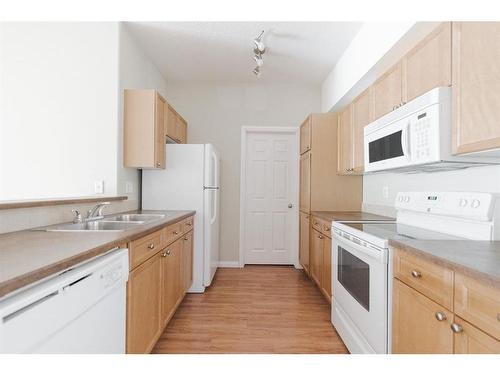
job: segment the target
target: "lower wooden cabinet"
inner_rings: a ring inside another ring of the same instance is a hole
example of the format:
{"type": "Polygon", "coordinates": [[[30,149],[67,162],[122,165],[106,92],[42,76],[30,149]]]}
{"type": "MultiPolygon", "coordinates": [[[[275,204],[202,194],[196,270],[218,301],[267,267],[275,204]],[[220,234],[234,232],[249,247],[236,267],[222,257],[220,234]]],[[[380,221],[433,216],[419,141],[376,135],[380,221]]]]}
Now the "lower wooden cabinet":
{"type": "Polygon", "coordinates": [[[450,328],[450,325],[453,320],[453,314],[428,298],[396,279],[394,279],[393,290],[392,353],[453,353],[453,332],[450,328]]]}
{"type": "Polygon", "coordinates": [[[139,266],[130,273],[129,278],[127,292],[127,324],[126,328],[127,334],[127,343],[126,347],[127,353],[147,353],[152,349],[158,338],[158,332],[162,326],[160,314],[161,286],[161,254],[157,254],[139,266]]]}
{"type": "Polygon", "coordinates": [[[331,246],[332,242],[331,238],[315,229],[311,229],[311,236],[310,261],[310,275],[330,303],[332,296],[332,291],[331,286],[332,282],[331,275],[332,271],[331,264],[332,261],[331,256],[331,246]]]}
{"type": "Polygon", "coordinates": [[[310,215],[306,213],[300,212],[299,233],[300,237],[299,242],[299,261],[302,266],[308,275],[310,271],[310,225],[310,215]]]}
{"type": "Polygon", "coordinates": [[[321,285],[322,275],[323,251],[323,242],[324,236],[316,230],[312,230],[311,233],[310,263],[310,276],[318,286],[321,285]]]}
{"type": "Polygon", "coordinates": [[[136,259],[138,254],[142,254],[142,244],[146,242],[148,251],[155,251],[149,254],[149,258],[131,270],[127,287],[127,338],[126,349],[127,353],[149,353],[153,348],[160,335],[172,317],[192,283],[193,267],[193,239],[192,218],[188,218],[182,222],[173,224],[157,232],[131,242],[129,246],[131,258],[136,259]],[[176,228],[184,228],[188,231],[166,242],[164,248],[156,247],[153,240],[161,234],[161,238],[165,239],[164,234],[176,228]]]}
{"type": "Polygon", "coordinates": [[[332,261],[331,254],[332,240],[328,237],[324,237],[323,248],[322,276],[321,288],[323,293],[331,303],[332,289],[332,261]]]}
{"type": "Polygon", "coordinates": [[[392,353],[460,354],[475,353],[493,353],[500,354],[500,289],[491,285],[483,280],[467,276],[446,266],[423,259],[417,260],[415,255],[393,247],[394,261],[392,335],[392,353]],[[409,273],[413,273],[413,278],[405,277],[409,273]],[[402,267],[405,263],[410,268],[402,267]]]}

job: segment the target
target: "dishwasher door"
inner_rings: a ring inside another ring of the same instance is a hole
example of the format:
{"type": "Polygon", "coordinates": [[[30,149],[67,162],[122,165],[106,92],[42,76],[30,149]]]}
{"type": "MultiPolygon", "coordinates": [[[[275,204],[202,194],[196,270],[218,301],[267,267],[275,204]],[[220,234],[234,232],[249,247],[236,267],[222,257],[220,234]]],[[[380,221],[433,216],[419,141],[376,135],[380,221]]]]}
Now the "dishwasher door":
{"type": "Polygon", "coordinates": [[[126,283],[128,279],[128,249],[120,249],[106,254],[74,268],[63,272],[57,276],[18,293],[0,302],[0,353],[125,353],[126,283]]]}

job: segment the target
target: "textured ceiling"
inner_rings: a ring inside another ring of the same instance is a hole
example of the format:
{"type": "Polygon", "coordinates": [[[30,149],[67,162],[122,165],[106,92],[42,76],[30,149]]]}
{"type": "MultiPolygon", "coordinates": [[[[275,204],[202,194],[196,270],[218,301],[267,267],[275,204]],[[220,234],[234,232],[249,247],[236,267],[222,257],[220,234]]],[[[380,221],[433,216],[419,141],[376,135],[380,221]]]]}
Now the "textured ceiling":
{"type": "Polygon", "coordinates": [[[196,82],[210,81],[225,82],[252,82],[259,81],[270,82],[312,83],[320,84],[334,66],[361,26],[360,22],[126,22],[126,27],[132,36],[168,80],[196,82]],[[261,30],[265,30],[264,41],[267,46],[261,76],[257,79],[252,72],[255,65],[252,52],[253,46],[252,40],[259,34],[261,30]]]}

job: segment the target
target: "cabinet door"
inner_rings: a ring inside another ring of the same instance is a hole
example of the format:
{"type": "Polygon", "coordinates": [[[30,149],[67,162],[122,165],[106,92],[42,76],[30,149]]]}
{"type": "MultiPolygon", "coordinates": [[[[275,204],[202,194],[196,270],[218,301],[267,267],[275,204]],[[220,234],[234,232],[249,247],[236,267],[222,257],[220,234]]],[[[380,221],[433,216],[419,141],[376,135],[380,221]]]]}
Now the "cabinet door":
{"type": "Polygon", "coordinates": [[[310,201],[311,179],[311,154],[312,153],[308,152],[300,157],[300,185],[299,208],[301,212],[309,213],[310,209],[310,201]]]}
{"type": "Polygon", "coordinates": [[[310,226],[310,216],[306,213],[300,212],[299,233],[300,233],[299,246],[299,260],[305,271],[308,275],[310,271],[309,264],[310,260],[309,259],[310,226]]]}
{"type": "Polygon", "coordinates": [[[177,133],[177,139],[178,143],[184,144],[187,143],[187,122],[180,116],[178,116],[177,126],[177,130],[176,135],[177,133]]]}
{"type": "Polygon", "coordinates": [[[182,295],[190,288],[192,283],[193,267],[192,257],[193,249],[193,231],[190,231],[183,236],[182,261],[181,267],[182,291],[182,295]]]}
{"type": "Polygon", "coordinates": [[[394,66],[375,82],[371,88],[372,92],[372,114],[374,120],[390,112],[402,103],[402,66],[401,62],[394,66]]]}
{"type": "Polygon", "coordinates": [[[152,348],[162,327],[162,323],[160,319],[160,309],[161,263],[160,258],[161,254],[157,254],[138,267],[130,273],[127,288],[127,353],[148,353],[152,348]]]}
{"type": "Polygon", "coordinates": [[[404,69],[404,101],[407,102],[415,98],[436,87],[447,86],[451,86],[451,22],[445,22],[440,25],[411,51],[407,54],[403,60],[404,69]]]}
{"type": "Polygon", "coordinates": [[[322,272],[322,283],[321,283],[324,294],[328,296],[328,299],[331,303],[332,293],[332,260],[331,255],[332,251],[331,246],[332,248],[332,242],[331,238],[325,236],[323,240],[323,249],[322,272]]]}
{"type": "Polygon", "coordinates": [[[339,115],[338,122],[338,174],[349,174],[353,172],[352,163],[352,105],[348,105],[339,115]]]}
{"type": "Polygon", "coordinates": [[[180,275],[181,271],[181,263],[182,239],[179,239],[166,248],[163,252],[162,263],[162,306],[161,313],[163,326],[170,320],[173,313],[180,295],[181,285],[180,275]]]}
{"type": "Polygon", "coordinates": [[[311,233],[312,234],[311,247],[310,262],[311,276],[318,286],[321,287],[322,274],[323,252],[323,248],[324,236],[315,230],[312,230],[311,233]]]}
{"type": "Polygon", "coordinates": [[[368,89],[355,99],[352,104],[352,135],[353,139],[352,144],[353,149],[352,152],[353,157],[352,166],[354,173],[362,173],[364,170],[364,127],[369,124],[371,120],[370,93],[370,89],[368,89]]]}
{"type": "Polygon", "coordinates": [[[456,316],[455,317],[455,323],[462,331],[455,333],[454,348],[454,354],[500,354],[500,341],[497,340],[478,329],[472,325],[456,316]]]}
{"type": "Polygon", "coordinates": [[[165,109],[165,122],[164,126],[165,136],[167,136],[173,140],[176,140],[177,136],[177,114],[169,104],[166,104],[165,109]]]}
{"type": "Polygon", "coordinates": [[[304,121],[300,127],[300,154],[302,154],[310,150],[311,148],[311,116],[308,116],[306,120],[304,121]]]}
{"type": "Polygon", "coordinates": [[[453,331],[449,328],[454,318],[453,314],[449,311],[398,280],[394,278],[393,283],[393,307],[392,330],[392,353],[444,354],[449,354],[453,353],[453,331]]]}
{"type": "Polygon", "coordinates": [[[165,168],[165,143],[164,130],[165,102],[163,98],[156,92],[155,109],[155,168],[165,168]]]}
{"type": "Polygon", "coordinates": [[[500,22],[454,22],[452,36],[452,53],[453,57],[452,82],[453,86],[452,95],[452,103],[453,113],[452,138],[453,152],[457,154],[494,149],[500,147],[500,31],[500,22]]]}

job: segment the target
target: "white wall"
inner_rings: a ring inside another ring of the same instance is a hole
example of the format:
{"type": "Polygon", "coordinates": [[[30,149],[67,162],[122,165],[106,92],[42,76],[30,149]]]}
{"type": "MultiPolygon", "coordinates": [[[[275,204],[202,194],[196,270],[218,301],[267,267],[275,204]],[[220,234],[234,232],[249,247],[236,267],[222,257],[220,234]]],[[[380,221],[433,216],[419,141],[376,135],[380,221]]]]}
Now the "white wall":
{"type": "Polygon", "coordinates": [[[117,153],[116,130],[117,123],[118,49],[118,23],[0,23],[0,200],[79,196],[94,195],[94,181],[104,180],[106,194],[116,194],[116,173],[117,153]]]}
{"type": "Polygon", "coordinates": [[[454,171],[431,173],[405,174],[384,173],[369,175],[365,175],[363,179],[363,198],[364,208],[369,211],[377,213],[394,215],[394,201],[397,193],[403,191],[460,191],[491,192],[500,194],[500,166],[487,166],[454,171]],[[388,187],[389,193],[387,199],[383,195],[383,191],[384,185],[388,187]]]}
{"type": "Polygon", "coordinates": [[[221,185],[221,261],[237,261],[239,248],[239,203],[241,132],[241,126],[299,126],[308,114],[320,111],[320,88],[316,86],[284,84],[279,85],[249,84],[190,84],[169,82],[168,90],[166,99],[188,120],[188,143],[213,143],[220,151],[222,160],[221,185]]]}
{"type": "Polygon", "coordinates": [[[119,76],[118,99],[118,157],[117,161],[118,181],[118,187],[117,191],[119,195],[125,194],[126,183],[131,181],[133,188],[133,193],[129,195],[129,199],[139,199],[140,187],[140,171],[136,169],[123,167],[123,89],[157,89],[165,98],[167,84],[165,79],[156,67],[143,52],[131,36],[125,25],[120,24],[119,55],[119,76]]]}

